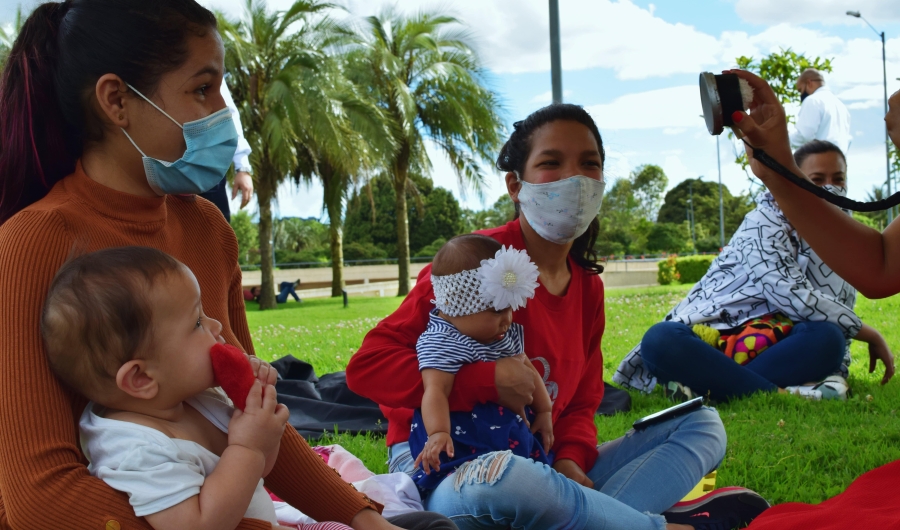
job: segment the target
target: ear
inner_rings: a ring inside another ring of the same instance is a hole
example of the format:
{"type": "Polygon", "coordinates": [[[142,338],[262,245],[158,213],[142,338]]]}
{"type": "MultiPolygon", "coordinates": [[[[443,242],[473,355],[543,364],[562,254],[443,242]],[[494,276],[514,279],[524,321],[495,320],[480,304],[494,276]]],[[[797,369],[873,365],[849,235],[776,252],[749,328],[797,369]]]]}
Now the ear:
{"type": "Polygon", "coordinates": [[[125,82],[118,76],[114,74],[105,74],[98,79],[95,88],[95,95],[98,105],[100,111],[114,127],[127,128],[128,124],[128,107],[129,103],[133,103],[134,99],[125,82]]]}
{"type": "Polygon", "coordinates": [[[507,187],[508,193],[510,197],[514,203],[519,203],[518,196],[519,192],[522,186],[518,178],[514,172],[508,172],[505,176],[505,182],[507,187]]]}
{"type": "Polygon", "coordinates": [[[137,399],[148,400],[153,399],[158,393],[158,383],[148,371],[147,361],[143,360],[131,360],[126,363],[117,371],[116,378],[117,387],[128,395],[137,399]]]}

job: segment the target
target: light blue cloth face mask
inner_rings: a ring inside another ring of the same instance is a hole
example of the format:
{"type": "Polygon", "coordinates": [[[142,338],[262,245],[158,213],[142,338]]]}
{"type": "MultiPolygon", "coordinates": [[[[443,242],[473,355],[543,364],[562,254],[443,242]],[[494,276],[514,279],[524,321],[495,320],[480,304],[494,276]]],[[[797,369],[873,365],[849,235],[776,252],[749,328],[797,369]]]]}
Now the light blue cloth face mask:
{"type": "Polygon", "coordinates": [[[238,137],[230,111],[227,107],[204,118],[181,124],[129,84],[127,86],[182,129],[187,149],[181,158],[173,162],[168,162],[149,157],[142,151],[124,129],[121,130],[141,154],[147,180],[150,186],[158,195],[173,194],[198,194],[208,191],[221,181],[230,166],[237,147],[238,137]]]}

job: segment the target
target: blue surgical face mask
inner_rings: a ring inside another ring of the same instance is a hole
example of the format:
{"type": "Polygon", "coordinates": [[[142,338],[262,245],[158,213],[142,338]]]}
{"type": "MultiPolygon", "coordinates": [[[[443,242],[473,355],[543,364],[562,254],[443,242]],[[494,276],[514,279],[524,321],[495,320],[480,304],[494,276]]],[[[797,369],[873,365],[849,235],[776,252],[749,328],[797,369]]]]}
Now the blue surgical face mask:
{"type": "Polygon", "coordinates": [[[221,181],[231,164],[237,146],[238,136],[230,111],[227,107],[204,118],[180,124],[153,102],[131,86],[126,85],[132,90],[171,120],[182,129],[186,145],[185,153],[177,161],[169,162],[149,157],[142,151],[124,129],[121,130],[141,154],[147,180],[151,188],[159,195],[172,194],[198,194],[208,191],[221,181]]]}

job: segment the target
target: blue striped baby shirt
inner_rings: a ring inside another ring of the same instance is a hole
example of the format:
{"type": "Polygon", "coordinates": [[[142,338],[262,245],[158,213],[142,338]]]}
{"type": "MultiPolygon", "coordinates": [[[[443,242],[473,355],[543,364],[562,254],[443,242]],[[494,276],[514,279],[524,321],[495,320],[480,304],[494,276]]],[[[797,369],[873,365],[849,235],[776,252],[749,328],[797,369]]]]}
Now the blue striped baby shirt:
{"type": "Polygon", "coordinates": [[[463,365],[481,361],[492,362],[502,358],[514,356],[524,352],[524,334],[521,324],[512,323],[503,339],[487,344],[483,344],[461,333],[450,323],[438,315],[438,309],[430,311],[428,326],[417,342],[416,348],[420,371],[427,368],[437,369],[446,372],[456,374],[463,365]]]}

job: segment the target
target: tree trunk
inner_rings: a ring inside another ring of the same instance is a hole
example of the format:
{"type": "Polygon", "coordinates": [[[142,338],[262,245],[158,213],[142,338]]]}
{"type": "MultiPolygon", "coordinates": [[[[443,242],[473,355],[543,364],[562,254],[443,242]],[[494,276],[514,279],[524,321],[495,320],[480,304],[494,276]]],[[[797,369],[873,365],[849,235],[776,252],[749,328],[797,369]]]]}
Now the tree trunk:
{"type": "Polygon", "coordinates": [[[269,168],[265,168],[260,176],[257,192],[259,211],[259,239],[261,274],[261,281],[259,301],[260,309],[272,309],[276,308],[274,276],[273,250],[272,239],[273,235],[272,226],[272,215],[271,202],[275,193],[274,179],[269,168]]]}
{"type": "Polygon", "coordinates": [[[394,165],[393,181],[395,193],[395,210],[397,222],[397,240],[399,285],[398,290],[398,296],[404,296],[409,293],[410,262],[409,257],[409,232],[406,193],[411,146],[405,140],[400,146],[394,165]]]}
{"type": "Polygon", "coordinates": [[[410,288],[409,281],[410,274],[409,245],[409,237],[408,216],[406,194],[406,175],[404,171],[402,183],[395,182],[394,186],[395,194],[395,210],[397,221],[397,231],[398,269],[399,279],[398,296],[404,296],[409,293],[410,288]]]}
{"type": "Polygon", "coordinates": [[[323,179],[324,196],[330,224],[330,238],[332,269],[332,297],[340,297],[344,288],[343,271],[342,226],[342,194],[333,188],[338,187],[335,174],[325,175],[323,170],[322,181],[323,179]]]}

